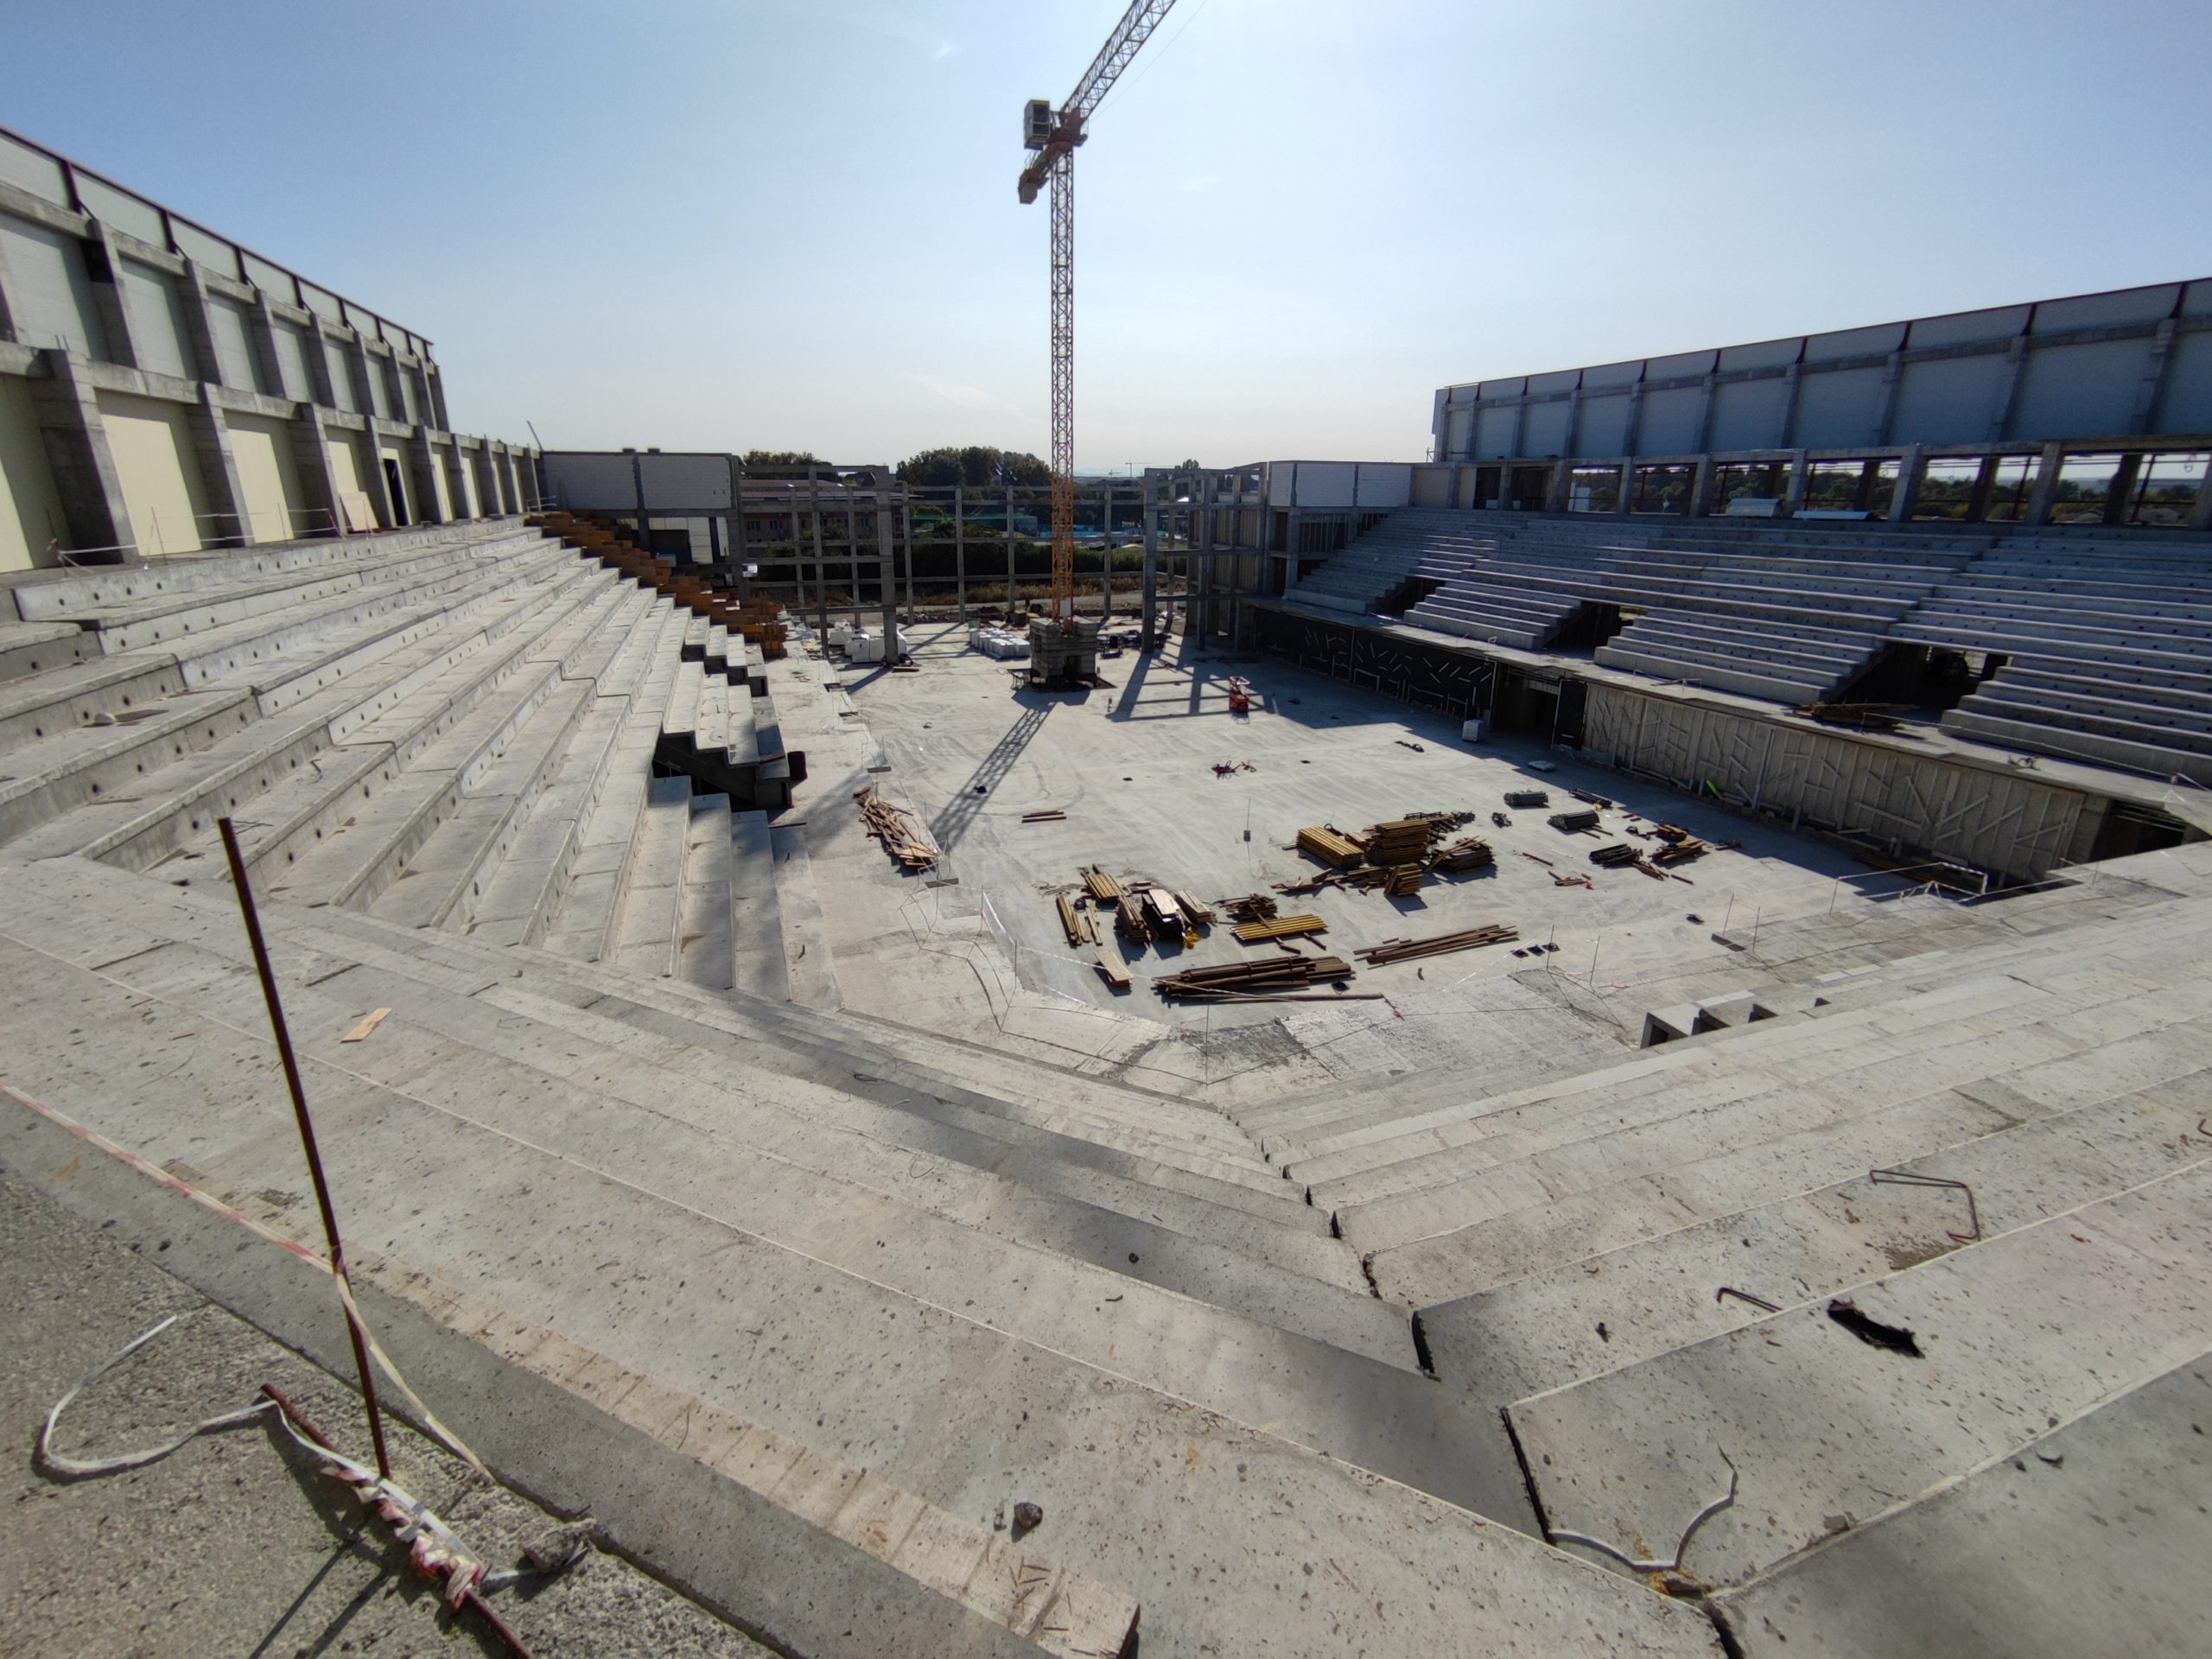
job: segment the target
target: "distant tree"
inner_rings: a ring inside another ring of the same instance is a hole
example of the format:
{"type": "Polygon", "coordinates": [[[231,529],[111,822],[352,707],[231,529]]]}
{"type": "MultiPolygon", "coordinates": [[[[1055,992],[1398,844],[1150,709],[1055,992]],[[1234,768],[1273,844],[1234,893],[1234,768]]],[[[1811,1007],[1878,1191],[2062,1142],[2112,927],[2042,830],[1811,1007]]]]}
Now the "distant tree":
{"type": "Polygon", "coordinates": [[[947,446],[922,451],[899,464],[896,476],[908,484],[928,487],[963,486],[973,488],[1014,486],[1040,486],[1050,482],[1049,467],[1032,454],[973,445],[963,447],[947,446]]]}
{"type": "Polygon", "coordinates": [[[1180,473],[1195,473],[1204,470],[1202,463],[1193,458],[1187,458],[1173,470],[1180,473]]]}
{"type": "Polygon", "coordinates": [[[804,467],[819,461],[811,452],[753,449],[745,453],[742,460],[748,468],[804,467]]]}

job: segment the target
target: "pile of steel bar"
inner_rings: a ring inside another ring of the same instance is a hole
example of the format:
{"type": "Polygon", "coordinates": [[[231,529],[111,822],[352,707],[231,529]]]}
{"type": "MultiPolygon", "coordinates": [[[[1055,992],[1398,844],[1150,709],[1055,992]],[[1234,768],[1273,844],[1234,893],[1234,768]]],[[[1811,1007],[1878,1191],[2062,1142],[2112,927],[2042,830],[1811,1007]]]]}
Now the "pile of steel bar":
{"type": "Polygon", "coordinates": [[[1508,807],[1527,809],[1542,808],[1549,804],[1548,792],[1541,790],[1523,789],[1506,791],[1503,798],[1508,807]]]}
{"type": "Polygon", "coordinates": [[[1248,944],[1318,933],[1326,931],[1326,924],[1321,918],[1309,913],[1270,918],[1239,925],[1231,931],[1240,942],[1248,944]]]}
{"type": "Polygon", "coordinates": [[[1596,830],[1599,825],[1599,816],[1595,810],[1569,810],[1552,815],[1548,821],[1554,829],[1569,833],[1596,830]]]}
{"type": "Polygon", "coordinates": [[[1079,873],[1090,899],[1096,903],[1110,903],[1119,900],[1124,891],[1119,881],[1095,865],[1079,873]]]}
{"type": "Polygon", "coordinates": [[[1354,953],[1370,967],[1446,954],[1509,942],[1518,937],[1516,927],[1505,924],[1488,924],[1470,929],[1422,939],[1391,939],[1375,946],[1360,948],[1354,953]]]}
{"type": "Polygon", "coordinates": [[[873,785],[857,792],[855,797],[869,835],[881,841],[887,851],[909,871],[924,871],[934,868],[940,854],[924,827],[912,813],[883,799],[873,785]]]}
{"type": "Polygon", "coordinates": [[[1637,864],[1641,860],[1636,849],[1624,843],[1618,843],[1592,849],[1588,855],[1590,862],[1605,867],[1612,868],[1637,864]]]}
{"type": "Polygon", "coordinates": [[[1276,900],[1266,893],[1254,893],[1221,900],[1221,906],[1233,922],[1246,922],[1267,919],[1277,915],[1278,907],[1276,900]]]}
{"type": "Polygon", "coordinates": [[[1163,998],[1203,1001],[1219,1001],[1295,993],[1316,986],[1351,978],[1354,969],[1340,957],[1281,955],[1224,965],[1189,969],[1154,980],[1154,988],[1163,998]]]}
{"type": "Polygon", "coordinates": [[[1470,836],[1440,849],[1429,861],[1428,868],[1433,872],[1456,874],[1493,867],[1495,861],[1492,850],[1487,843],[1470,836]]]}
{"type": "Polygon", "coordinates": [[[1026,812],[1021,817],[1021,823],[1026,823],[1065,821],[1066,816],[1064,810],[1054,809],[1049,809],[1026,812]]]}
{"type": "Polygon", "coordinates": [[[1071,946],[1098,944],[1094,921],[1089,912],[1077,910],[1073,901],[1067,893],[1058,894],[1058,907],[1068,943],[1071,946]]]}
{"type": "Polygon", "coordinates": [[[1323,863],[1337,868],[1351,868],[1363,861],[1366,855],[1361,846],[1351,839],[1325,826],[1301,828],[1297,833],[1296,842],[1299,850],[1323,863]]]}

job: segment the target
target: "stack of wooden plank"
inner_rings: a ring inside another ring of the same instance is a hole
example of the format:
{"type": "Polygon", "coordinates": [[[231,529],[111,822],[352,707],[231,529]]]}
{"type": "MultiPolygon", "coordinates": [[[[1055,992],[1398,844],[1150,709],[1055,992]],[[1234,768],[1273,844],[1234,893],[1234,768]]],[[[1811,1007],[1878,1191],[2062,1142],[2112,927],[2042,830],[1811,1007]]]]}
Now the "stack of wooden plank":
{"type": "Polygon", "coordinates": [[[1354,952],[1370,967],[1435,956],[1508,942],[1518,937],[1516,928],[1508,924],[1489,924],[1459,931],[1422,939],[1392,939],[1354,952]]]}
{"type": "Polygon", "coordinates": [[[1652,834],[1667,844],[1651,855],[1653,862],[1662,866],[1696,859],[1710,849],[1709,845],[1680,827],[1665,824],[1654,825],[1652,834]]]}
{"type": "Polygon", "coordinates": [[[1215,1001],[1294,995],[1313,987],[1352,977],[1353,968],[1339,957],[1284,955],[1217,966],[1189,969],[1154,980],[1154,988],[1163,998],[1215,1001]]]}
{"type": "Polygon", "coordinates": [[[1296,842],[1299,849],[1323,863],[1337,868],[1351,868],[1363,862],[1366,855],[1359,843],[1326,826],[1300,828],[1297,834],[1296,842]]]}
{"type": "Polygon", "coordinates": [[[924,871],[933,868],[940,854],[925,830],[913,814],[883,799],[874,785],[867,786],[855,795],[868,833],[881,841],[887,851],[909,871],[924,871]]]}
{"type": "Polygon", "coordinates": [[[1119,881],[1095,865],[1079,873],[1090,899],[1096,903],[1109,904],[1120,900],[1125,891],[1119,881]]]}
{"type": "Polygon", "coordinates": [[[1426,856],[1429,847],[1431,818],[1414,817],[1381,823],[1370,827],[1364,838],[1364,855],[1371,864],[1388,867],[1415,863],[1426,856]]]}
{"type": "Polygon", "coordinates": [[[1418,892],[1425,874],[1423,867],[1417,863],[1370,867],[1352,873],[1346,879],[1351,886],[1363,891],[1382,890],[1392,897],[1410,896],[1418,892]]]}
{"type": "Polygon", "coordinates": [[[1452,874],[1464,874],[1494,867],[1495,861],[1492,850],[1487,843],[1476,837],[1468,836],[1442,848],[1430,860],[1428,868],[1433,872],[1452,874]]]}
{"type": "Polygon", "coordinates": [[[1237,925],[1232,931],[1237,940],[1246,944],[1308,935],[1326,931],[1326,924],[1321,918],[1308,913],[1255,921],[1237,925]]]}
{"type": "Polygon", "coordinates": [[[1141,897],[1141,907],[1149,932],[1154,938],[1173,938],[1182,941],[1193,931],[1188,925],[1172,892],[1164,888],[1154,887],[1147,890],[1141,897]]]}
{"type": "Polygon", "coordinates": [[[1125,936],[1139,941],[1147,941],[1151,937],[1146,921],[1141,902],[1135,895],[1124,893],[1115,901],[1117,929],[1125,936]]]}
{"type": "Polygon", "coordinates": [[[1058,908],[1070,946],[1099,944],[1092,915],[1087,911],[1078,910],[1069,894],[1058,894],[1058,908]]]}
{"type": "Polygon", "coordinates": [[[1221,900],[1221,906],[1233,922],[1246,922],[1268,919],[1277,914],[1278,907],[1276,899],[1267,893],[1253,893],[1221,900]]]}
{"type": "Polygon", "coordinates": [[[1186,920],[1197,927],[1211,927],[1216,920],[1214,910],[1196,899],[1194,895],[1183,890],[1175,890],[1173,895],[1186,920]]]}

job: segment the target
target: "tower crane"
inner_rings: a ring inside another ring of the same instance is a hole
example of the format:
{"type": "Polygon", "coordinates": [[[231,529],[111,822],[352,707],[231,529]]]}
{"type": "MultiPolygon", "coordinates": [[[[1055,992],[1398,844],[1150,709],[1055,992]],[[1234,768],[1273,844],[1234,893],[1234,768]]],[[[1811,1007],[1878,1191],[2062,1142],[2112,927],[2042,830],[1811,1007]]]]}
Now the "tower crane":
{"type": "Polygon", "coordinates": [[[1031,99],[1024,107],[1024,143],[1033,154],[1019,177],[1020,200],[1033,203],[1041,188],[1049,186],[1051,223],[1051,397],[1052,613],[1064,632],[1075,632],[1073,563],[1074,466],[1073,444],[1074,390],[1073,230],[1073,152],[1086,139],[1085,123],[1172,7],[1174,0],[1133,0],[1067,100],[1056,111],[1046,99],[1031,99]]]}

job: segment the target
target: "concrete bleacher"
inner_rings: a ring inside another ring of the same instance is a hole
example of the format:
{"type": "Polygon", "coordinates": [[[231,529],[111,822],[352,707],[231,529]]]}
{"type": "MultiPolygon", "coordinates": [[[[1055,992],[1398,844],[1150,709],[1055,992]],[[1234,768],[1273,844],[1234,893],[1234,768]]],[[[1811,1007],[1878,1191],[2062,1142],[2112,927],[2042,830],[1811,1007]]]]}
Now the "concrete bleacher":
{"type": "MultiPolygon", "coordinates": [[[[283,1087],[213,823],[237,822],[360,1270],[394,1306],[450,1322],[467,1363],[424,1341],[403,1359],[502,1474],[705,1537],[738,1510],[777,1550],[684,1556],[706,1592],[836,1607],[819,1651],[950,1651],[901,1623],[950,1598],[974,1652],[1122,1652],[1141,1603],[1148,1648],[1239,1656],[1304,1651],[1706,1654],[1722,1618],[1738,1652],[1775,1653],[1755,1617],[1798,1617],[1780,1586],[1840,1514],[1912,1536],[1967,1482],[2069,1420],[2135,1400],[2212,1342],[2202,1110],[2212,1080],[2212,1001],[2197,942],[2212,914],[2212,855],[2198,846],[2115,865],[2110,880],[1967,909],[1925,899],[1874,921],[1777,923],[1735,963],[1781,1014],[1524,1087],[1433,1070],[1235,1109],[842,1008],[821,923],[802,835],[726,782],[785,756],[757,651],[663,590],[509,521],[137,572],[72,573],[12,589],[79,633],[76,651],[0,683],[0,957],[10,986],[9,1087],[317,1249],[282,1114],[283,1087]],[[1742,1498],[1700,1531],[1677,1595],[1659,1595],[1562,1531],[1660,1557],[1735,1468],[1742,1498]],[[990,1517],[1033,1497],[1049,1517],[1025,1560],[1074,1564],[1083,1586],[1045,1620],[990,1517]],[[1834,1296],[1925,1337],[1925,1398],[1826,1313],[1834,1296]],[[531,1364],[575,1414],[560,1433],[511,1403],[531,1364]],[[1980,1236],[1964,1238],[1957,1191],[1870,1179],[1888,1167],[1974,1188],[1980,1236]],[[862,1599],[845,1597],[854,1548],[900,1564],[862,1599]],[[632,1477],[658,1457],[710,1483],[698,1491],[632,1477]],[[781,1479],[803,1452],[833,1472],[804,1491],[781,1479]],[[944,1540],[933,1568],[898,1550],[912,1535],[944,1540]],[[784,1450],[730,1455],[743,1431],[784,1450]]],[[[1423,557],[1592,571],[1613,594],[1743,584],[1775,606],[1896,594],[1841,572],[1826,536],[1745,553],[1537,524],[1479,550],[1422,536],[1423,557]]],[[[99,1154],[9,1097],[0,1166],[100,1205],[311,1352],[329,1333],[238,1268],[225,1224],[132,1211],[69,1166],[99,1154]]],[[[1968,1656],[2014,1650],[2001,1620],[1968,1656]]],[[[1719,594],[1682,624],[1726,626],[1719,594]]]]}

